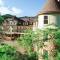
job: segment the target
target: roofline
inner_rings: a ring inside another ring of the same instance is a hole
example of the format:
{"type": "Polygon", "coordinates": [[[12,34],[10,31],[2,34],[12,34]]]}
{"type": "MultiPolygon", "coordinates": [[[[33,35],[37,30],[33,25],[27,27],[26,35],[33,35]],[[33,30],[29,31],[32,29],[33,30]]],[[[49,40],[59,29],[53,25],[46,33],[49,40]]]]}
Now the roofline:
{"type": "Polygon", "coordinates": [[[39,12],[41,13],[37,15],[49,14],[60,14],[60,10],[59,12],[53,11],[50,11],[46,12],[39,12]]]}

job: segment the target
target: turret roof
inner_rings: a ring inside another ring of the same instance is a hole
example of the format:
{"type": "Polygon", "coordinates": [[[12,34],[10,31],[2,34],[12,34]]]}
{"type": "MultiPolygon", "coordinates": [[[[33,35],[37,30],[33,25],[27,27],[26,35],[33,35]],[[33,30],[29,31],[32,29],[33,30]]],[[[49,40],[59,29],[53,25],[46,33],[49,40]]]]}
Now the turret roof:
{"type": "Polygon", "coordinates": [[[56,13],[60,13],[60,0],[47,0],[47,1],[44,7],[39,13],[39,14],[43,14],[56,13]]]}

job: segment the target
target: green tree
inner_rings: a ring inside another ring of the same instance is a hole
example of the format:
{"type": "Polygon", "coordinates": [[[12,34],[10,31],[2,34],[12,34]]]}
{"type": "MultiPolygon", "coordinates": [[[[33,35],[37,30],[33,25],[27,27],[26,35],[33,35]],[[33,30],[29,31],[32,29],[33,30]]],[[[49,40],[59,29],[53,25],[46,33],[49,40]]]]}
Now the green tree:
{"type": "Polygon", "coordinates": [[[1,15],[0,18],[0,24],[1,26],[4,21],[4,19],[1,15]]]}
{"type": "Polygon", "coordinates": [[[2,15],[3,18],[5,19],[13,17],[13,15],[7,14],[6,15],[2,15]]]}

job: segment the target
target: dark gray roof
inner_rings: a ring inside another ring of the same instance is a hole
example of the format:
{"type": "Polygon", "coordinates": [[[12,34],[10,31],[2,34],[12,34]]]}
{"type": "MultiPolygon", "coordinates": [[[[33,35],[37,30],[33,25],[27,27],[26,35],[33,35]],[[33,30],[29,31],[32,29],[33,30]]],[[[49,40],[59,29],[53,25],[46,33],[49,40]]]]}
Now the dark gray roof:
{"type": "Polygon", "coordinates": [[[47,0],[47,1],[43,8],[39,13],[39,14],[43,14],[56,13],[60,13],[60,1],[58,0],[47,0]]]}
{"type": "Polygon", "coordinates": [[[33,22],[37,20],[37,17],[20,17],[20,19],[26,22],[29,22],[27,21],[32,22],[33,22]]]}

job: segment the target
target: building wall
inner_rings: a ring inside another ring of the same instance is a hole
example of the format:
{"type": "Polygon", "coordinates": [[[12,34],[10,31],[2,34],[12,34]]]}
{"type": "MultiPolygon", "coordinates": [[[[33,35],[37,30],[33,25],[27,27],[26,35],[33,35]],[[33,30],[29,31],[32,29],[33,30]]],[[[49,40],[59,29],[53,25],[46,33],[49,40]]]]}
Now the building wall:
{"type": "Polygon", "coordinates": [[[35,31],[36,30],[38,25],[38,21],[35,21],[33,24],[33,31],[35,31]]]}
{"type": "Polygon", "coordinates": [[[59,28],[60,26],[60,14],[47,14],[49,15],[46,14],[44,15],[39,15],[38,18],[38,28],[40,29],[44,28],[48,25],[49,25],[53,24],[58,26],[59,28]],[[48,16],[48,24],[44,24],[44,16],[48,16]]]}
{"type": "Polygon", "coordinates": [[[15,19],[9,18],[5,19],[8,21],[8,25],[16,25],[17,24],[17,20],[15,19]]]}

